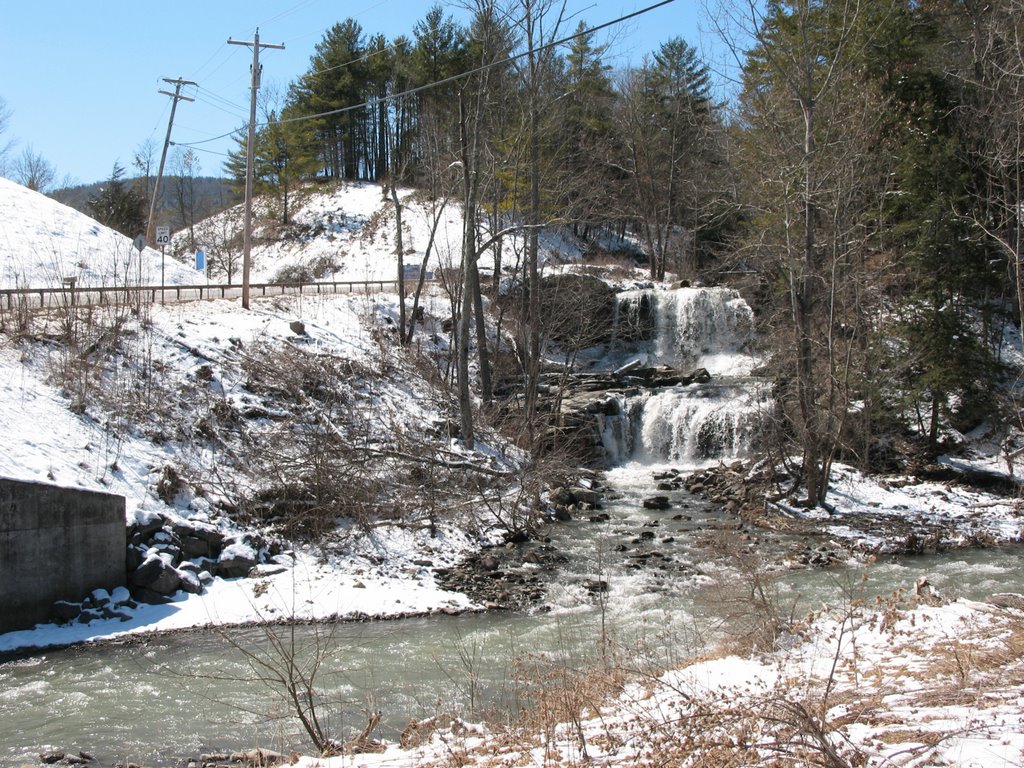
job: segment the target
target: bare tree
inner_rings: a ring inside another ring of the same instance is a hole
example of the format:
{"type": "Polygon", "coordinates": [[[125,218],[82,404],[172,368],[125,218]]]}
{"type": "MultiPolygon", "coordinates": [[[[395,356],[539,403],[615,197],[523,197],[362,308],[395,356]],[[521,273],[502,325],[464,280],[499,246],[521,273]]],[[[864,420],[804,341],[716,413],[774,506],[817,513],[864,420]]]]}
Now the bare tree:
{"type": "MultiPolygon", "coordinates": [[[[966,71],[954,73],[971,82],[979,95],[977,102],[964,112],[967,130],[973,132],[978,143],[983,179],[975,199],[981,202],[980,210],[967,213],[973,221],[1002,252],[1013,275],[1020,317],[1024,317],[1024,0],[997,0],[986,4],[967,3],[973,33],[969,38],[972,56],[959,58],[966,71]]],[[[1020,331],[1024,342],[1024,321],[1020,331]]]]}
{"type": "Polygon", "coordinates": [[[179,218],[180,226],[187,229],[189,234],[189,249],[195,249],[195,225],[197,200],[196,179],[199,174],[200,166],[199,160],[195,152],[191,148],[183,151],[176,151],[172,160],[173,179],[172,184],[175,204],[179,218]]]}
{"type": "Polygon", "coordinates": [[[809,506],[825,505],[830,472],[850,409],[852,364],[864,332],[864,264],[868,247],[864,229],[865,211],[879,205],[871,159],[877,151],[870,122],[883,106],[870,87],[856,79],[848,48],[859,21],[859,0],[820,4],[805,0],[793,0],[773,5],[763,14],[754,3],[744,4],[733,18],[755,45],[744,61],[744,84],[738,118],[747,128],[743,140],[751,235],[748,241],[751,257],[758,259],[771,284],[777,285],[778,325],[771,330],[778,344],[776,360],[784,435],[794,438],[801,454],[799,472],[809,506]]]}
{"type": "Polygon", "coordinates": [[[45,193],[51,188],[56,180],[57,174],[55,169],[41,154],[34,151],[33,147],[29,144],[12,163],[12,179],[26,187],[35,191],[45,193]]]}
{"type": "Polygon", "coordinates": [[[4,140],[4,135],[8,132],[12,112],[2,97],[0,97],[0,176],[5,176],[8,171],[8,166],[10,154],[16,142],[12,139],[4,140]]]}

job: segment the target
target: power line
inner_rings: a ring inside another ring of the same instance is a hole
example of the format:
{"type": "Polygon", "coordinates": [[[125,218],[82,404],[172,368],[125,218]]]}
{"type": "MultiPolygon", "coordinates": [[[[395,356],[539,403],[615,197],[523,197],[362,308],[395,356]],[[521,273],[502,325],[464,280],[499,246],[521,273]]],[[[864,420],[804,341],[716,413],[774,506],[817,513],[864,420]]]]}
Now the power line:
{"type": "Polygon", "coordinates": [[[230,158],[230,154],[198,147],[190,147],[184,144],[180,144],[172,141],[170,146],[184,146],[188,149],[194,151],[226,158],[230,158]]]}

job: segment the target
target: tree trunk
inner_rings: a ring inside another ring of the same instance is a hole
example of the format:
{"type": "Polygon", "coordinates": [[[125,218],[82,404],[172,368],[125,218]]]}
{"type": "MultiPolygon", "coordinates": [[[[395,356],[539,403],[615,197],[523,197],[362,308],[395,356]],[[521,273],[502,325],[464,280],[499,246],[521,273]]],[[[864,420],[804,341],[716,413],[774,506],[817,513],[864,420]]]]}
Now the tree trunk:
{"type": "Polygon", "coordinates": [[[402,223],[402,207],[398,196],[396,184],[392,175],[391,183],[389,184],[396,217],[396,233],[395,237],[397,262],[397,278],[399,294],[399,343],[404,345],[406,337],[405,285],[404,250],[402,223]]]}
{"type": "Polygon", "coordinates": [[[469,450],[474,449],[474,438],[471,395],[469,376],[469,359],[470,325],[474,302],[472,279],[475,256],[475,187],[471,168],[468,130],[464,92],[459,93],[459,123],[464,205],[463,218],[462,279],[463,283],[461,309],[458,321],[457,346],[457,371],[461,434],[464,446],[469,450]]]}

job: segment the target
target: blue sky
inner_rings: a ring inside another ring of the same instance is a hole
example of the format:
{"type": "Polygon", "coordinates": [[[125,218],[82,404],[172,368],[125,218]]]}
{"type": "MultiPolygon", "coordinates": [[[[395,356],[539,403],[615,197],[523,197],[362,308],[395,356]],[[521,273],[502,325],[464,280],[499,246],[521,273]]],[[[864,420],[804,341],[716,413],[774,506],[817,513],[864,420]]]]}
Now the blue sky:
{"type": "MultiPolygon", "coordinates": [[[[332,24],[350,16],[359,21],[366,34],[382,33],[389,39],[412,32],[415,23],[424,16],[431,3],[406,0],[282,0],[178,0],[174,2],[107,0],[91,3],[62,0],[8,1],[0,25],[0,94],[12,114],[5,139],[16,139],[15,154],[29,146],[55,166],[59,178],[91,183],[108,177],[116,160],[129,169],[137,149],[149,139],[160,149],[167,128],[171,99],[157,92],[169,87],[160,79],[182,77],[200,84],[196,103],[179,102],[171,140],[184,143],[203,140],[239,128],[247,120],[250,48],[227,44],[227,39],[252,40],[255,29],[260,28],[261,42],[286,44],[285,51],[263,51],[263,85],[286,93],[287,85],[307,70],[314,46],[332,24]]],[[[677,35],[702,48],[700,0],[680,0],[604,32],[599,40],[609,44],[610,63],[617,67],[637,62],[664,41],[677,35]]],[[[595,26],[652,4],[655,0],[567,0],[567,11],[595,26]]],[[[201,173],[220,176],[224,152],[233,145],[229,139],[202,144],[201,173]]],[[[441,3],[456,18],[466,18],[463,10],[441,3]]]]}

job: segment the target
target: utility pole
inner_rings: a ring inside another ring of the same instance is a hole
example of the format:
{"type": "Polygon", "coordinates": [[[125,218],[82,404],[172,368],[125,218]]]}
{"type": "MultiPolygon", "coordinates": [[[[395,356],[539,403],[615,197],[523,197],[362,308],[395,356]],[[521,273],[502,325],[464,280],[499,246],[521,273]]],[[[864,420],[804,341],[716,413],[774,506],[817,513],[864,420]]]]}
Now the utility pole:
{"type": "Polygon", "coordinates": [[[153,243],[154,218],[156,205],[159,198],[160,185],[165,165],[177,103],[181,100],[193,102],[193,98],[181,95],[181,88],[185,85],[198,85],[194,82],[179,78],[175,80],[163,78],[164,82],[174,85],[175,89],[173,93],[165,90],[159,90],[158,93],[172,97],[172,105],[165,139],[147,221],[146,236],[147,243],[153,243]]]}
{"type": "Polygon", "coordinates": [[[254,179],[255,128],[257,94],[260,84],[261,65],[259,63],[260,48],[284,49],[284,44],[260,44],[258,27],[255,32],[254,40],[250,42],[238,41],[229,38],[227,44],[251,46],[253,51],[253,62],[251,66],[251,97],[246,156],[245,210],[243,244],[242,305],[244,309],[249,309],[249,277],[251,260],[252,218],[252,203],[254,179]]]}

